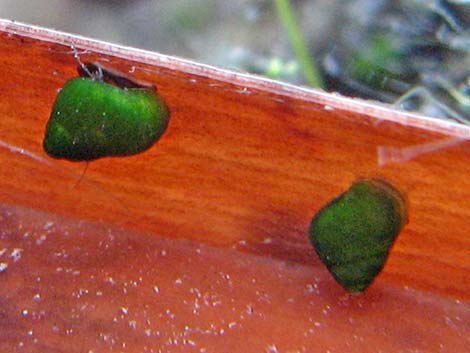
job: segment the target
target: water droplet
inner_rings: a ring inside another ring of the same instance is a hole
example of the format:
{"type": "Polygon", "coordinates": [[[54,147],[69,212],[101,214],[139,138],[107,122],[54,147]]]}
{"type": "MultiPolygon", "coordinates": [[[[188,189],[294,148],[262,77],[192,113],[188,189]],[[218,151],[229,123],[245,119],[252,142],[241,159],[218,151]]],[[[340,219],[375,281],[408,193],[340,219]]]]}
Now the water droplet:
{"type": "Polygon", "coordinates": [[[54,222],[50,221],[49,221],[47,222],[46,222],[43,228],[44,230],[48,230],[52,228],[54,226],[54,222]]]}
{"type": "Polygon", "coordinates": [[[23,251],[23,249],[19,248],[14,248],[11,253],[10,256],[13,260],[15,262],[16,262],[21,259],[21,254],[23,251]]]}
{"type": "Polygon", "coordinates": [[[47,236],[45,235],[41,235],[36,241],[36,245],[42,245],[47,238],[47,236]]]}
{"type": "Polygon", "coordinates": [[[265,353],[277,353],[279,352],[277,346],[273,344],[267,346],[265,351],[267,352],[265,353]]]}

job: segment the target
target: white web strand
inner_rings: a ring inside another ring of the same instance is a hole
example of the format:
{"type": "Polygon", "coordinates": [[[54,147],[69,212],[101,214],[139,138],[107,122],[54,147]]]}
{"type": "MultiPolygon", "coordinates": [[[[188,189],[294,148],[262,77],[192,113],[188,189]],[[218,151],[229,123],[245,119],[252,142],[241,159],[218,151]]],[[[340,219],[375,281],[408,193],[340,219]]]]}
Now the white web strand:
{"type": "MultiPolygon", "coordinates": [[[[65,168],[28,150],[8,143],[4,141],[0,140],[0,147],[1,147],[13,153],[22,155],[27,157],[40,163],[42,163],[55,169],[65,173],[77,179],[77,183],[75,184],[74,188],[76,188],[83,178],[83,173],[80,175],[65,168]]],[[[95,183],[88,180],[84,180],[83,182],[89,185],[96,190],[104,194],[112,199],[119,204],[129,213],[129,209],[123,202],[101,186],[95,184],[95,183]]]]}

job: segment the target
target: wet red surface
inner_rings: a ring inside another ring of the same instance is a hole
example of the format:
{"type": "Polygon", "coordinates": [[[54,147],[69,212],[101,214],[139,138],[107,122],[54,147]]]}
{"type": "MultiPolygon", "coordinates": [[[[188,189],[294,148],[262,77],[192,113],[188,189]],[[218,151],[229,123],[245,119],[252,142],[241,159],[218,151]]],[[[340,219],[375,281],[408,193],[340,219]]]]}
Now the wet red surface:
{"type": "Polygon", "coordinates": [[[0,284],[0,351],[5,352],[242,352],[462,352],[470,350],[470,303],[453,299],[444,299],[432,294],[383,284],[378,281],[363,295],[347,296],[325,270],[284,261],[252,255],[229,249],[217,249],[193,242],[129,233],[116,228],[80,221],[72,221],[14,206],[2,205],[0,209],[0,284]]]}

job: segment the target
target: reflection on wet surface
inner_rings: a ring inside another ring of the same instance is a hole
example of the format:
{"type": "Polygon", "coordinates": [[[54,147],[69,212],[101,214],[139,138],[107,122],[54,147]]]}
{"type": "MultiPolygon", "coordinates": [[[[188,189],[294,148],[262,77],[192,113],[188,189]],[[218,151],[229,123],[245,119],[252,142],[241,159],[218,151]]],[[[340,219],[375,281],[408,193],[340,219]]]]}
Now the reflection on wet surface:
{"type": "Polygon", "coordinates": [[[4,204],[0,208],[0,351],[5,352],[228,352],[346,352],[354,348],[366,352],[455,352],[470,349],[470,303],[403,288],[389,287],[377,281],[363,296],[347,296],[325,270],[239,252],[233,249],[215,249],[193,242],[160,238],[153,235],[137,234],[100,224],[60,219],[56,216],[4,204]]]}

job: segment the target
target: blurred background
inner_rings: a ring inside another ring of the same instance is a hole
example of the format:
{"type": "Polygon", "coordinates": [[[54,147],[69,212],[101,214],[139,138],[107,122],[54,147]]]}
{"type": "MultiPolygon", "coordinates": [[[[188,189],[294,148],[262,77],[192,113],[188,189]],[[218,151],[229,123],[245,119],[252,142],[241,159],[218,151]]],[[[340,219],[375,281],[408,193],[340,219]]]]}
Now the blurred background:
{"type": "Polygon", "coordinates": [[[394,104],[403,109],[417,111],[427,115],[470,124],[470,0],[223,0],[33,0],[0,0],[1,17],[121,44],[177,56],[229,69],[266,76],[294,84],[315,87],[344,94],[394,104]]]}

